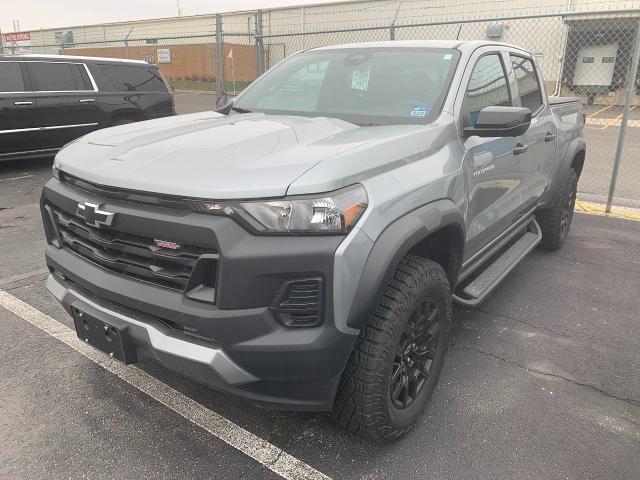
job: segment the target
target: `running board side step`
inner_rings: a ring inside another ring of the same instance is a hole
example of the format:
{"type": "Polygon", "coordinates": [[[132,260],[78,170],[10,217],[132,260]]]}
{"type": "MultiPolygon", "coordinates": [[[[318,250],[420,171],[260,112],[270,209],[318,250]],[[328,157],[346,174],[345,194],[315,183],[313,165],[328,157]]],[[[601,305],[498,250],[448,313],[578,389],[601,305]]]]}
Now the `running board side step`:
{"type": "Polygon", "coordinates": [[[527,226],[525,233],[504,250],[485,267],[481,267],[479,275],[471,275],[472,280],[465,282],[458,286],[453,296],[453,300],[463,305],[472,306],[480,304],[494,290],[513,268],[517,266],[542,240],[542,232],[537,222],[534,218],[527,226]]]}

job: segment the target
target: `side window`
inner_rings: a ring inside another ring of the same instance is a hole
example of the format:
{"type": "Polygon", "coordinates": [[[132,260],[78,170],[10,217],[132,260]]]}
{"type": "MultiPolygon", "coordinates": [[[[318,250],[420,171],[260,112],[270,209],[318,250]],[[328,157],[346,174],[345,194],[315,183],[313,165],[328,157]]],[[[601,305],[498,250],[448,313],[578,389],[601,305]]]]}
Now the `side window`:
{"type": "Polygon", "coordinates": [[[115,91],[141,91],[166,92],[166,87],[156,68],[151,66],[131,66],[115,64],[99,64],[98,66],[115,91]]]}
{"type": "Polygon", "coordinates": [[[541,90],[533,63],[528,59],[522,57],[511,55],[511,61],[516,76],[521,104],[524,107],[528,108],[535,113],[542,104],[542,95],[541,90]]]}
{"type": "Polygon", "coordinates": [[[34,79],[34,90],[39,91],[68,91],[91,90],[86,72],[83,66],[78,64],[65,63],[29,62],[34,79]]]}
{"type": "Polygon", "coordinates": [[[484,108],[490,106],[512,106],[512,104],[506,76],[502,63],[500,55],[496,54],[490,54],[481,57],[474,66],[469,82],[465,96],[464,110],[467,116],[467,124],[473,126],[477,120],[479,112],[484,108]]]}
{"type": "Polygon", "coordinates": [[[25,91],[25,86],[23,80],[19,63],[15,62],[0,62],[0,92],[21,92],[25,91]]]}

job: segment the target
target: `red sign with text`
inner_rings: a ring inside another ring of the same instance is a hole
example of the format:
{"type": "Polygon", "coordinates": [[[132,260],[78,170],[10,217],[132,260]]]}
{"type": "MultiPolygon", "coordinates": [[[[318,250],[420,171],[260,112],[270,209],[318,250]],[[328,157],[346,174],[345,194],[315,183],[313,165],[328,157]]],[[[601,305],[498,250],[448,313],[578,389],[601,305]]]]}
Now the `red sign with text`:
{"type": "Polygon", "coordinates": [[[20,42],[25,41],[30,41],[31,37],[30,32],[17,32],[13,33],[10,33],[4,34],[5,39],[5,43],[9,44],[12,43],[20,42]]]}

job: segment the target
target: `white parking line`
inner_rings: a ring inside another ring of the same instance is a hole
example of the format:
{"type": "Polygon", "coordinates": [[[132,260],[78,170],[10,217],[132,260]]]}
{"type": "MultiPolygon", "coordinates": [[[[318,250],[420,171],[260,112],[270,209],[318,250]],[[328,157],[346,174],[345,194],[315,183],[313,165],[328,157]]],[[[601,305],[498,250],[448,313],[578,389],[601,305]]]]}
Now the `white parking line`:
{"type": "Polygon", "coordinates": [[[283,478],[293,480],[331,480],[330,478],[305,463],[211,410],[165,384],[137,367],[120,363],[79,340],[73,330],[5,291],[0,291],[0,305],[14,314],[50,335],[56,338],[131,385],[231,446],[249,456],[283,478]]]}
{"type": "Polygon", "coordinates": [[[23,280],[30,279],[35,276],[42,275],[48,273],[48,268],[42,268],[37,270],[1,279],[0,280],[0,287],[3,287],[9,284],[17,282],[23,280]]]}
{"type": "Polygon", "coordinates": [[[10,181],[17,180],[21,179],[30,178],[33,176],[31,175],[24,175],[22,176],[7,178],[0,179],[0,183],[2,181],[10,181]]]}

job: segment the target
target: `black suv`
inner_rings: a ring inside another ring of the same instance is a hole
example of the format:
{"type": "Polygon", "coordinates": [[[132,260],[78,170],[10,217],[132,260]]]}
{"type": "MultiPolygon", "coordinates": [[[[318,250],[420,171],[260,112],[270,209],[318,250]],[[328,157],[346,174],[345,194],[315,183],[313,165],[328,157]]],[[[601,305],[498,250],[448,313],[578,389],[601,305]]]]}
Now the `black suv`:
{"type": "Polygon", "coordinates": [[[68,142],[96,129],[175,114],[172,90],[162,76],[156,66],[140,61],[102,58],[50,55],[27,55],[23,56],[0,56],[0,159],[19,158],[51,155],[68,142]]]}

